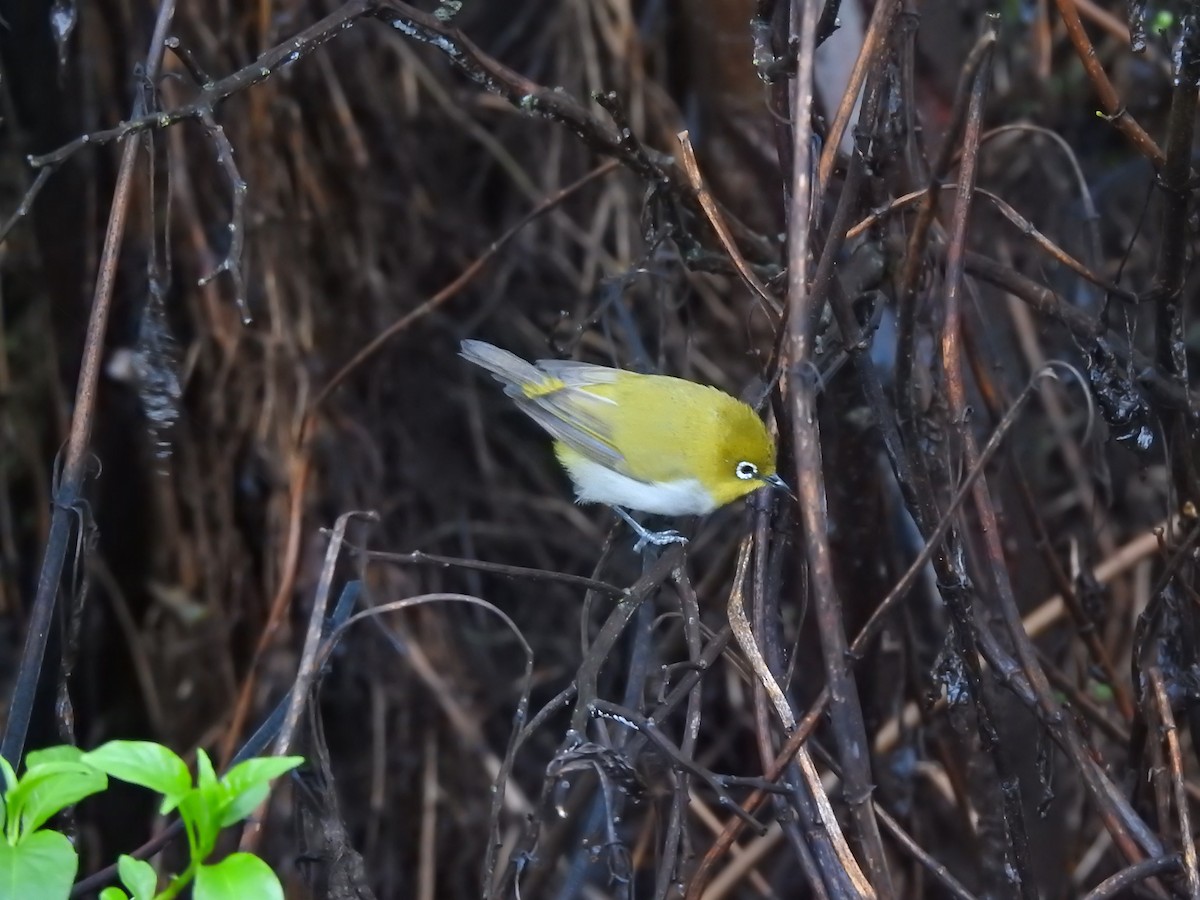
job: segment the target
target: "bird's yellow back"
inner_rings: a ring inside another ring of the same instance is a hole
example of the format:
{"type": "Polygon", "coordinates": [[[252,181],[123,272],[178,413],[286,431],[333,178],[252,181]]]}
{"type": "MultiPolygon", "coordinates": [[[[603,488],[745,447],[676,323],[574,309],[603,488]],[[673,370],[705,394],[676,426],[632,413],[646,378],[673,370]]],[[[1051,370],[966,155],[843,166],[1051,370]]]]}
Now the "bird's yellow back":
{"type": "Polygon", "coordinates": [[[698,479],[713,496],[716,506],[723,505],[761,486],[760,481],[737,478],[736,468],[739,462],[750,461],[764,477],[775,473],[775,448],[763,423],[749,406],[717,389],[669,376],[644,375],[622,371],[615,382],[584,387],[577,389],[614,401],[609,414],[604,417],[613,444],[621,450],[626,462],[626,473],[645,482],[667,482],[689,478],[698,479]]]}

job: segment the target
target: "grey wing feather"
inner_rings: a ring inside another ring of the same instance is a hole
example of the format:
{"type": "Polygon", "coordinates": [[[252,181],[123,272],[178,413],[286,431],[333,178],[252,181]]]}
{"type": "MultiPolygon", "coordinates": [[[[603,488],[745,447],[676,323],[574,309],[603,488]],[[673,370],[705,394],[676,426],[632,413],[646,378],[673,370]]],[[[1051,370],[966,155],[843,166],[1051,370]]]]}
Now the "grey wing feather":
{"type": "Polygon", "coordinates": [[[536,361],[537,368],[551,377],[559,379],[568,387],[581,387],[590,385],[614,383],[621,370],[593,364],[568,360],[551,360],[545,359],[536,361]]]}
{"type": "Polygon", "coordinates": [[[580,389],[591,385],[612,383],[616,380],[619,370],[597,365],[569,360],[538,360],[536,366],[547,375],[562,382],[564,388],[521,403],[523,409],[553,436],[588,459],[618,471],[625,470],[624,456],[613,446],[604,414],[605,408],[613,406],[615,402],[580,389]]]}
{"type": "Polygon", "coordinates": [[[521,395],[523,385],[536,385],[545,381],[545,374],[532,364],[510,352],[482,341],[472,340],[462,340],[460,347],[460,356],[486,370],[506,386],[506,393],[513,395],[511,389],[516,388],[517,393],[521,395]]]}
{"type": "Polygon", "coordinates": [[[554,438],[590,460],[617,471],[625,471],[625,458],[607,439],[607,429],[600,420],[588,414],[586,407],[589,402],[609,402],[569,388],[532,400],[522,398],[517,401],[519,407],[554,438]]]}
{"type": "Polygon", "coordinates": [[[591,385],[616,381],[618,370],[590,364],[564,360],[540,360],[534,365],[509,352],[481,341],[464,340],[461,344],[460,356],[486,370],[505,386],[505,393],[529,416],[554,438],[592,461],[622,472],[625,465],[624,457],[612,444],[602,410],[614,402],[579,389],[591,385]],[[564,387],[531,397],[526,394],[527,387],[544,386],[549,379],[561,381],[564,387]]]}

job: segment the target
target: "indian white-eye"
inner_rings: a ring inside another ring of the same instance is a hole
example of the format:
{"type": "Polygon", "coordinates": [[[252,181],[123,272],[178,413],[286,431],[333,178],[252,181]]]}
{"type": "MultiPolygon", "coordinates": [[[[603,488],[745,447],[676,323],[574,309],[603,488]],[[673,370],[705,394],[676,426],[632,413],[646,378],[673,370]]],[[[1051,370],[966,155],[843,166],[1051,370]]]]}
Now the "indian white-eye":
{"type": "Polygon", "coordinates": [[[555,454],[573,481],[578,501],[611,505],[639,533],[639,544],[684,541],[676,532],[648,532],[623,512],[623,508],[667,516],[705,515],[765,485],[787,488],[776,472],[776,445],[752,407],[717,389],[678,378],[643,374],[574,361],[540,360],[532,364],[503,349],[481,341],[464,340],[460,355],[491,373],[520,408],[554,438],[555,454]]]}

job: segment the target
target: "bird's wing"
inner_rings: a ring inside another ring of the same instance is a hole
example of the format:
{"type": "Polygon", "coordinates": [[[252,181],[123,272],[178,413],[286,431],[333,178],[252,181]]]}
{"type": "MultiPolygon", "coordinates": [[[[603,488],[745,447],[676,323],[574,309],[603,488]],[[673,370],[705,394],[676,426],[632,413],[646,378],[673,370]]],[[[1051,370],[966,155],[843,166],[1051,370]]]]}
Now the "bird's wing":
{"type": "Polygon", "coordinates": [[[531,396],[513,396],[519,406],[554,438],[590,460],[614,470],[624,472],[627,466],[626,459],[613,443],[611,420],[617,409],[616,401],[586,388],[610,385],[616,382],[620,370],[578,362],[555,360],[539,360],[536,364],[541,371],[561,383],[561,387],[531,396]]]}
{"type": "Polygon", "coordinates": [[[565,386],[574,388],[615,383],[620,375],[625,374],[621,370],[589,363],[567,360],[543,359],[536,361],[535,365],[541,371],[553,378],[560,380],[565,386]]]}

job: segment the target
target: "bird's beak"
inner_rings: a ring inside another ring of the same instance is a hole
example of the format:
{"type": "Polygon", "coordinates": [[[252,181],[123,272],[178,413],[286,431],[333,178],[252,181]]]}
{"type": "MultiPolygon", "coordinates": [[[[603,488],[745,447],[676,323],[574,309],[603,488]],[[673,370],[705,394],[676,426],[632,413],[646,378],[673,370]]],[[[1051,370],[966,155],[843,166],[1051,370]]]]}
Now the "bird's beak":
{"type": "Polygon", "coordinates": [[[776,474],[773,474],[762,479],[764,483],[774,488],[781,489],[790,494],[790,489],[786,482],[776,474]]]}
{"type": "Polygon", "coordinates": [[[761,479],[764,484],[774,489],[781,490],[798,503],[798,499],[784,480],[776,474],[771,475],[761,479]]]}

